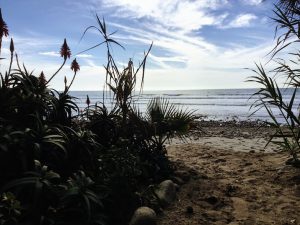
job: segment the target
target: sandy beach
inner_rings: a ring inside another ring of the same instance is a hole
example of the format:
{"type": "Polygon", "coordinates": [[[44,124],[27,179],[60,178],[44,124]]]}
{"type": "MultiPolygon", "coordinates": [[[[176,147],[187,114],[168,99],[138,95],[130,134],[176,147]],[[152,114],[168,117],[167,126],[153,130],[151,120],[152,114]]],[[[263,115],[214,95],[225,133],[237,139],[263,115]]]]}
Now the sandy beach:
{"type": "Polygon", "coordinates": [[[168,153],[175,166],[176,170],[173,180],[181,185],[176,202],[165,210],[158,220],[160,225],[178,224],[183,225],[204,224],[300,224],[300,169],[285,164],[289,156],[276,145],[271,144],[264,148],[268,140],[268,135],[272,133],[272,129],[265,126],[261,127],[260,123],[229,121],[231,122],[211,121],[206,122],[202,121],[194,124],[188,140],[183,143],[176,139],[168,145],[168,153]]]}

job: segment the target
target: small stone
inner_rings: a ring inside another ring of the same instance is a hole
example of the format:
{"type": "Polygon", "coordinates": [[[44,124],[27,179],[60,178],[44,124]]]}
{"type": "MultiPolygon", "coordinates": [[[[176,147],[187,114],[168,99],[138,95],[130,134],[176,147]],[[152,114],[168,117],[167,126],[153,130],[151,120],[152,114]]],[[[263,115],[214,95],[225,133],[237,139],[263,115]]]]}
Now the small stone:
{"type": "Polygon", "coordinates": [[[250,150],[249,153],[255,153],[255,150],[250,150]]]}
{"type": "Polygon", "coordinates": [[[152,209],[148,207],[139,207],[134,213],[129,224],[132,225],[156,225],[156,214],[153,209],[152,209]]]}
{"type": "Polygon", "coordinates": [[[162,182],[158,185],[158,187],[155,191],[156,194],[162,205],[166,207],[167,206],[171,204],[176,198],[176,186],[173,181],[169,180],[166,180],[162,182]]]}

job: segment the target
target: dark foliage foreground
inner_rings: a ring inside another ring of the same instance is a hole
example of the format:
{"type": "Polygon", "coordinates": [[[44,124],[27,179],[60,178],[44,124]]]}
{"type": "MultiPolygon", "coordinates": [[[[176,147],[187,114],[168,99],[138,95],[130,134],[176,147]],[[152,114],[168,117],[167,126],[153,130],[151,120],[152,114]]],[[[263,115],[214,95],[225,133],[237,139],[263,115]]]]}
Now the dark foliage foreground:
{"type": "MultiPolygon", "coordinates": [[[[164,144],[166,140],[175,135],[180,136],[186,132],[193,117],[190,112],[179,110],[163,99],[153,99],[149,104],[146,115],[141,115],[135,108],[132,102],[132,94],[136,88],[138,72],[142,74],[140,89],[142,88],[146,59],[150,49],[136,70],[131,60],[123,71],[118,69],[110,52],[111,44],[119,44],[108,36],[105,21],[101,21],[97,16],[98,27],[92,26],[87,29],[97,29],[104,38],[103,44],[107,46],[107,86],[113,94],[115,107],[109,111],[102,103],[92,105],[87,97],[87,108],[81,114],[73,97],[69,95],[69,90],[80,67],[75,58],[70,66],[74,73],[70,84],[65,78],[65,90],[61,92],[51,89],[48,84],[59,72],[71,56],[71,52],[65,40],[61,48],[60,53],[63,60],[61,67],[47,80],[42,72],[39,76],[27,70],[25,66],[20,64],[11,39],[10,47],[11,57],[6,72],[0,74],[0,191],[0,224],[41,224],[45,225],[56,224],[64,225],[103,224],[126,224],[134,209],[141,205],[155,204],[152,194],[148,186],[160,181],[170,175],[172,169],[168,160],[164,144]]],[[[4,37],[8,36],[8,28],[0,14],[0,46],[4,37]]]]}

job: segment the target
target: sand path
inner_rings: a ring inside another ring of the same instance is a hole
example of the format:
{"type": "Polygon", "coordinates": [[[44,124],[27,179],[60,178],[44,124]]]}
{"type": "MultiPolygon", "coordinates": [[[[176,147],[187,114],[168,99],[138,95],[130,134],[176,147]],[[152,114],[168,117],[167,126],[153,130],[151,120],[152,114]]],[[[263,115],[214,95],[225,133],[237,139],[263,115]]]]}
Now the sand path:
{"type": "Polygon", "coordinates": [[[265,153],[263,150],[266,140],[262,138],[251,138],[236,137],[232,138],[214,136],[210,137],[198,137],[192,138],[192,142],[182,144],[176,141],[168,146],[168,153],[172,161],[174,161],[177,169],[175,180],[183,183],[178,194],[178,199],[175,203],[165,210],[163,215],[159,218],[159,225],[165,225],[224,224],[300,224],[300,170],[284,164],[288,157],[286,153],[274,153],[278,148],[273,145],[268,146],[265,153]],[[193,209],[193,213],[186,212],[188,207],[193,209]]]}

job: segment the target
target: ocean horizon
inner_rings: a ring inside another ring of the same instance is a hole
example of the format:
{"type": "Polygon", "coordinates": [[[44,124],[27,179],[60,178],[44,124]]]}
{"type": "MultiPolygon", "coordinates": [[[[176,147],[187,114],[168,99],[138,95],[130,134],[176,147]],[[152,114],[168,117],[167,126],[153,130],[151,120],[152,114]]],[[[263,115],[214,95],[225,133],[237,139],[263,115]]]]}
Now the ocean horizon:
{"type": "MultiPolygon", "coordinates": [[[[255,120],[261,120],[265,121],[270,119],[267,112],[263,109],[252,115],[256,108],[251,108],[251,106],[257,98],[250,98],[258,89],[256,88],[241,88],[239,89],[203,89],[195,90],[197,89],[189,90],[160,90],[150,91],[148,90],[144,91],[140,94],[137,92],[133,99],[133,103],[142,113],[146,110],[148,102],[153,98],[158,97],[166,98],[172,103],[181,108],[194,111],[195,115],[201,120],[255,120]]],[[[85,102],[88,95],[92,105],[102,103],[104,103],[108,109],[112,106],[112,95],[107,91],[71,91],[69,94],[77,98],[76,102],[81,110],[87,106],[85,102]]],[[[293,89],[281,89],[284,101],[289,101],[293,93],[293,89]]],[[[300,102],[300,95],[298,92],[295,99],[295,106],[299,106],[300,102]]],[[[282,115],[273,107],[273,112],[278,118],[282,118],[282,115]]]]}

